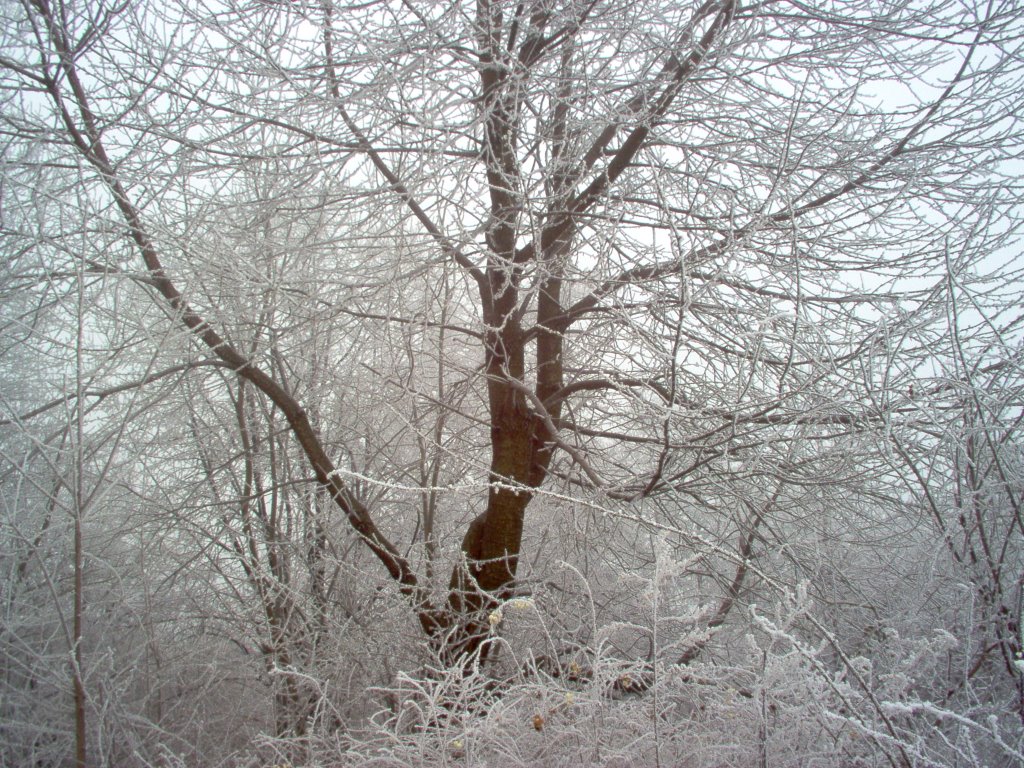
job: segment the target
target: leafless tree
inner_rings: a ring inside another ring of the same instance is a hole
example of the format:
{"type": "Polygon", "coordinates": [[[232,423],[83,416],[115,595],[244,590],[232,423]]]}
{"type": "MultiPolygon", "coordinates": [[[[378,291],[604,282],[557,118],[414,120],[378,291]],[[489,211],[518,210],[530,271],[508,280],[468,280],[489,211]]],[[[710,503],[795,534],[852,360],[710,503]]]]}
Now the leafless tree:
{"type": "MultiPolygon", "coordinates": [[[[872,524],[906,501],[887,487],[921,471],[921,450],[898,442],[922,399],[941,390],[909,382],[909,371],[929,366],[929,342],[959,338],[957,323],[934,324],[936,305],[957,306],[955,277],[983,269],[1014,237],[1020,192],[1007,169],[1021,146],[1012,93],[1019,91],[1021,14],[1013,3],[680,3],[583,0],[430,4],[245,1],[195,4],[24,1],[6,5],[2,57],[6,251],[12,267],[4,296],[24,331],[52,288],[93,277],[111,284],[85,336],[116,327],[123,302],[132,304],[135,330],[119,347],[123,357],[157,361],[127,382],[138,389],[181,376],[179,417],[194,452],[165,474],[140,456],[154,488],[169,486],[217,509],[193,528],[233,563],[223,574],[263,611],[268,667],[302,672],[327,626],[329,570],[371,554],[406,601],[437,658],[452,668],[489,657],[501,604],[530,589],[519,562],[546,551],[546,525],[529,517],[541,505],[571,503],[607,512],[635,529],[668,531],[676,547],[706,548],[683,570],[715,594],[692,619],[675,625],[674,661],[690,665],[757,584],[818,575],[816,596],[839,606],[844,574],[808,553],[846,525],[821,513],[836,505],[872,524]]],[[[995,477],[1013,511],[1013,396],[992,412],[975,395],[962,410],[957,508],[967,509],[995,477]]],[[[962,528],[949,553],[964,558],[968,544],[1006,592],[990,595],[1006,669],[1014,675],[1020,598],[1003,575],[1019,545],[1019,516],[1001,514],[1000,554],[977,555],[991,529],[962,528]]],[[[279,732],[301,734],[311,713],[291,677],[283,679],[279,732]]],[[[32,397],[6,408],[30,420],[42,413],[32,397]]],[[[949,535],[949,511],[929,496],[937,525],[949,535]]],[[[956,379],[974,394],[985,389],[964,367],[956,379]]],[[[1010,347],[1018,328],[1001,331],[1010,347]]]]}

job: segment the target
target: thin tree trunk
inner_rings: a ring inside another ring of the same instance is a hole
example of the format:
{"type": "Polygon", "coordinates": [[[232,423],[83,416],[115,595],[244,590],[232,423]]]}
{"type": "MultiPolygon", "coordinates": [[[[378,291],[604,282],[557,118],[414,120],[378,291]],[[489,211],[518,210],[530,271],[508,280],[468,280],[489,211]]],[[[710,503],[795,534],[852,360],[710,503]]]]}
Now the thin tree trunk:
{"type": "Polygon", "coordinates": [[[74,605],[73,628],[73,686],[75,733],[75,760],[76,768],[85,768],[87,764],[86,723],[86,705],[84,683],[82,677],[82,667],[83,663],[82,644],[84,611],[83,578],[84,557],[81,518],[81,509],[76,505],[74,527],[74,605]]]}

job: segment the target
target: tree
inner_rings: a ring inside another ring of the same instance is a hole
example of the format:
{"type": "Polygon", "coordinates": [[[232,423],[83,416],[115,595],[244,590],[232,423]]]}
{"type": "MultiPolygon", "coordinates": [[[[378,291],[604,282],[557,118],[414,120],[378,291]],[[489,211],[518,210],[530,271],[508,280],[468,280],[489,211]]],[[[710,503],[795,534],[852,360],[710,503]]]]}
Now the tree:
{"type": "MultiPolygon", "coordinates": [[[[6,225],[10,253],[36,253],[78,226],[95,239],[62,259],[80,271],[104,276],[160,311],[159,326],[183,332],[159,350],[162,366],[189,365],[187,394],[202,462],[203,490],[232,512],[226,538],[259,601],[268,608],[267,575],[290,601],[293,584],[269,561],[275,539],[302,536],[269,525],[257,537],[247,522],[275,490],[312,479],[411,606],[424,634],[447,666],[488,659],[500,604],[527,590],[519,564],[534,542],[528,520],[539,498],[580,500],[650,526],[693,532],[713,549],[701,566],[719,592],[699,621],[713,634],[754,581],[807,563],[773,562],[766,552],[796,534],[798,519],[834,504],[866,511],[894,470],[880,447],[917,398],[885,373],[921,364],[924,347],[907,351],[894,341],[915,335],[952,274],[979,264],[1012,237],[1020,197],[1003,164],[1019,150],[1019,121],[1004,95],[1017,86],[1021,18],[1013,4],[735,3],[552,1],[464,4],[224,2],[207,7],[26,1],[5,11],[5,172],[27,207],[33,187],[52,200],[62,216],[6,225]],[[967,253],[968,263],[950,269],[950,253],[967,253]],[[254,568],[262,545],[269,573],[254,568]],[[210,434],[230,423],[229,441],[210,434]],[[438,563],[452,570],[439,584],[438,563]]],[[[343,535],[308,493],[312,554],[343,535]]],[[[315,568],[300,586],[314,603],[324,587],[315,568]]],[[[692,663],[709,640],[679,646],[676,660],[692,663]]],[[[42,261],[56,281],[76,272],[42,261]]],[[[132,355],[153,346],[139,336],[132,355]]]]}
{"type": "Polygon", "coordinates": [[[918,504],[926,510],[937,536],[947,551],[953,574],[953,588],[965,591],[971,611],[959,620],[967,624],[962,675],[955,679],[944,693],[947,701],[981,689],[1000,691],[1004,687],[991,678],[1002,678],[1014,693],[1011,706],[1024,723],[1024,679],[1017,664],[1022,657],[1024,596],[1020,545],[1024,530],[1019,498],[1021,449],[1019,427],[1021,422],[1020,345],[1015,333],[1021,319],[1003,297],[1004,283],[960,272],[951,264],[948,290],[939,309],[945,313],[947,349],[929,361],[937,369],[922,371],[913,384],[922,395],[915,408],[928,412],[924,419],[912,419],[892,436],[904,479],[918,504]],[[987,686],[974,680],[988,679],[987,686]]]}

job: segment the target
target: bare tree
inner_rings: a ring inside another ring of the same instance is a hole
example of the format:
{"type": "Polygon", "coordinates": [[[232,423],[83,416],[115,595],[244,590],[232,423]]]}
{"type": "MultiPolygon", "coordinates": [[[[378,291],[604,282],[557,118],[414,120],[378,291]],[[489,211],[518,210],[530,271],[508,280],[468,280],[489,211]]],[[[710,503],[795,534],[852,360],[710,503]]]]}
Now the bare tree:
{"type": "MultiPolygon", "coordinates": [[[[68,262],[152,301],[161,326],[182,331],[160,351],[194,368],[192,409],[212,414],[196,432],[208,493],[232,517],[213,540],[233,551],[275,635],[268,655],[287,667],[285,635],[297,608],[283,561],[273,562],[285,497],[273,490],[311,479],[387,573],[446,665],[487,657],[499,605],[524,590],[519,564],[531,543],[528,514],[537,497],[580,499],[650,525],[700,531],[716,548],[698,567],[719,590],[698,623],[713,633],[763,571],[750,562],[776,546],[783,570],[801,511],[855,494],[865,509],[893,468],[879,448],[921,394],[890,383],[887,372],[923,358],[895,342],[917,332],[948,285],[950,252],[977,264],[1012,234],[1020,195],[1002,174],[1019,146],[1019,121],[1004,95],[1017,87],[1021,17],[1011,3],[701,3],[482,0],[474,5],[224,2],[207,7],[26,1],[7,7],[3,53],[5,162],[12,183],[54,199],[63,217],[97,233],[90,251],[67,255],[68,262]],[[234,434],[222,456],[203,432],[217,424],[234,434]],[[446,586],[434,577],[442,561],[452,568],[446,586]]],[[[11,253],[32,252],[64,236],[64,218],[44,218],[9,231],[11,253]]],[[[313,559],[342,534],[312,501],[303,511],[313,559]]],[[[689,664],[707,647],[707,636],[675,647],[677,660],[689,664]]],[[[313,566],[302,599],[322,599],[325,575],[313,566]]]]}
{"type": "Polygon", "coordinates": [[[966,626],[962,665],[943,691],[946,700],[976,697],[998,696],[1007,686],[1016,693],[1011,706],[1024,723],[1024,681],[1018,665],[1022,655],[1021,621],[1024,604],[1021,555],[1024,550],[1024,520],[1020,511],[1021,419],[1020,345],[1017,335],[1021,318],[1003,292],[1020,282],[1012,261],[989,276],[964,273],[951,257],[947,290],[938,306],[947,329],[943,347],[910,376],[906,386],[914,390],[914,408],[892,436],[904,481],[928,516],[952,566],[954,588],[965,594],[969,610],[960,619],[966,626]],[[1004,268],[1011,274],[993,280],[1004,268]]]}

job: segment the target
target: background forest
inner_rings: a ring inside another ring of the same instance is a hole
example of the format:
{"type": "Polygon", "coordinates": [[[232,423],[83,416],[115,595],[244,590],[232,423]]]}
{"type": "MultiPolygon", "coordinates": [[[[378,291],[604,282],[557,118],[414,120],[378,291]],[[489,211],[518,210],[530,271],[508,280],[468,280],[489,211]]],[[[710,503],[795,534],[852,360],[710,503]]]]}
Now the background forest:
{"type": "Polygon", "coordinates": [[[760,0],[443,0],[0,0],[0,765],[15,766],[1014,766],[1024,764],[1024,442],[1024,312],[1021,251],[1024,6],[1015,0],[760,0]]]}

